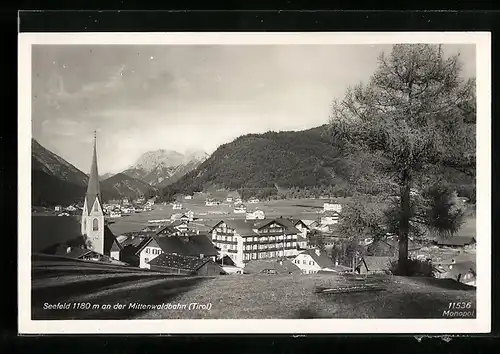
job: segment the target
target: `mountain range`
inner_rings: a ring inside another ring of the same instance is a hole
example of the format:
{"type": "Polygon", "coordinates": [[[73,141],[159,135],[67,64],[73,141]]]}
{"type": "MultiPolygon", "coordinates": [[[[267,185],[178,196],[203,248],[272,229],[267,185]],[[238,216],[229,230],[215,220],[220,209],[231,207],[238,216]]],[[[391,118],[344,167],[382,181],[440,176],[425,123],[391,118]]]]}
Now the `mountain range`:
{"type": "MultiPolygon", "coordinates": [[[[50,206],[58,204],[68,205],[74,203],[79,203],[83,201],[85,195],[89,176],[67,161],[44,147],[32,138],[32,204],[38,206],[50,206]]],[[[156,193],[157,189],[142,181],[123,174],[118,174],[100,181],[101,192],[103,200],[118,199],[125,197],[133,198],[139,195],[146,195],[156,193]]]]}
{"type": "MultiPolygon", "coordinates": [[[[229,143],[222,145],[210,156],[200,151],[189,151],[184,153],[168,150],[156,150],[145,153],[131,166],[122,172],[111,176],[107,174],[101,176],[101,191],[104,199],[111,199],[141,195],[158,195],[161,201],[172,201],[176,194],[190,194],[211,189],[220,189],[238,191],[242,197],[266,198],[275,195],[286,197],[305,197],[321,195],[330,195],[347,196],[352,192],[353,180],[352,171],[362,167],[362,161],[355,158],[346,159],[324,125],[319,127],[302,131],[267,132],[262,134],[249,134],[241,136],[229,143]]],[[[83,200],[88,179],[87,175],[60,157],[46,149],[33,140],[32,158],[33,190],[33,205],[60,204],[83,200]]],[[[472,190],[475,186],[474,179],[453,170],[442,170],[437,173],[451,183],[456,185],[457,190],[472,190]]]]}
{"type": "Polygon", "coordinates": [[[176,151],[160,149],[147,152],[138,159],[135,164],[126,169],[123,174],[143,181],[155,187],[161,188],[175,182],[187,173],[193,170],[209,157],[205,152],[196,150],[187,150],[184,154],[176,151]]]}

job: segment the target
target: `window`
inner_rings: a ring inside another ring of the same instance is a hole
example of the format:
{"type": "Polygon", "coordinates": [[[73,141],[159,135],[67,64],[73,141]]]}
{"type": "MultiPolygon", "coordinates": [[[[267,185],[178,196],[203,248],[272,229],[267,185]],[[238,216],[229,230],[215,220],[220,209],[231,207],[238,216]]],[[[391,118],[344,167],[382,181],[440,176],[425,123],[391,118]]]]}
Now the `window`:
{"type": "Polygon", "coordinates": [[[303,264],[307,264],[306,260],[304,258],[303,263],[303,264]]]}
{"type": "Polygon", "coordinates": [[[244,253],[244,260],[249,260],[250,258],[250,254],[246,253],[245,255],[244,253]]]}
{"type": "Polygon", "coordinates": [[[256,252],[252,253],[252,259],[256,259],[257,258],[257,254],[255,253],[256,252]]]}
{"type": "Polygon", "coordinates": [[[149,248],[145,248],[147,249],[145,250],[146,254],[149,254],[150,249],[149,248]]]}
{"type": "Polygon", "coordinates": [[[97,199],[94,205],[94,212],[98,212],[99,211],[97,199]]]}
{"type": "Polygon", "coordinates": [[[97,218],[94,218],[93,221],[93,231],[98,231],[99,227],[99,222],[97,218]]]}
{"type": "Polygon", "coordinates": [[[295,247],[296,247],[297,243],[296,242],[292,242],[292,246],[295,247]]]}
{"type": "Polygon", "coordinates": [[[313,261],[309,261],[309,265],[313,265],[313,261]]]}

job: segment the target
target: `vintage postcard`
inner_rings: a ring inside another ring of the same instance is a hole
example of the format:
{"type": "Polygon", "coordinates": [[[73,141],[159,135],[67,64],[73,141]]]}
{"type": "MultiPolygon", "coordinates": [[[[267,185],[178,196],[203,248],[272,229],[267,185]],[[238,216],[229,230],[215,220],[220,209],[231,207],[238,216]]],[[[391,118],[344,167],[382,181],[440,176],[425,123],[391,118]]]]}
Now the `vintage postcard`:
{"type": "Polygon", "coordinates": [[[387,33],[19,33],[19,252],[19,332],[24,334],[123,333],[483,333],[490,332],[490,276],[491,234],[490,187],[491,61],[489,32],[387,33]]]}

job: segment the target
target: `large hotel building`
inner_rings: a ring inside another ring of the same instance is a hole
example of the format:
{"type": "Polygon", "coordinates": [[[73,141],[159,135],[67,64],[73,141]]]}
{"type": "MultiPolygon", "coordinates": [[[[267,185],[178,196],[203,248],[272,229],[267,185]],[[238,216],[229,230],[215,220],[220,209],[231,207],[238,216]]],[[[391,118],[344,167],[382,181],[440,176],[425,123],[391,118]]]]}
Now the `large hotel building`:
{"type": "Polygon", "coordinates": [[[238,267],[242,267],[251,260],[266,259],[281,257],[295,257],[299,252],[298,243],[305,238],[306,230],[301,231],[295,226],[301,224],[300,220],[295,221],[283,218],[275,219],[251,220],[222,220],[215,225],[211,231],[213,244],[221,250],[221,256],[229,256],[238,267]]]}

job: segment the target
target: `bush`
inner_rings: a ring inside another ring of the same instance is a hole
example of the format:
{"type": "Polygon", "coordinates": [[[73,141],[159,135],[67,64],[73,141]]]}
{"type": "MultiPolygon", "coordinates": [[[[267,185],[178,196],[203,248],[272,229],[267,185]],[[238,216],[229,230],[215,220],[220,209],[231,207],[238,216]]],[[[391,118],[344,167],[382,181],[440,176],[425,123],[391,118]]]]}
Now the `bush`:
{"type": "Polygon", "coordinates": [[[429,260],[409,259],[401,265],[398,260],[393,261],[390,263],[389,270],[393,275],[412,276],[418,276],[433,277],[433,269],[432,262],[429,260]]]}

